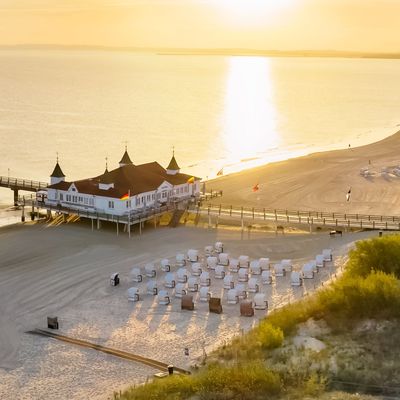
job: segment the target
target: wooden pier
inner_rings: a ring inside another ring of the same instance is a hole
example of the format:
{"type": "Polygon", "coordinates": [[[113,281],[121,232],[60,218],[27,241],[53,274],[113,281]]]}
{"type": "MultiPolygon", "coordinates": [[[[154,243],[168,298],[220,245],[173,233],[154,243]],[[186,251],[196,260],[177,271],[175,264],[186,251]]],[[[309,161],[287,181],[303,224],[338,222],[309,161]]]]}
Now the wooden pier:
{"type": "Polygon", "coordinates": [[[44,182],[29,180],[16,178],[12,177],[0,176],[0,187],[8,188],[14,191],[14,205],[18,205],[18,190],[36,192],[43,189],[47,189],[48,183],[44,182]]]}

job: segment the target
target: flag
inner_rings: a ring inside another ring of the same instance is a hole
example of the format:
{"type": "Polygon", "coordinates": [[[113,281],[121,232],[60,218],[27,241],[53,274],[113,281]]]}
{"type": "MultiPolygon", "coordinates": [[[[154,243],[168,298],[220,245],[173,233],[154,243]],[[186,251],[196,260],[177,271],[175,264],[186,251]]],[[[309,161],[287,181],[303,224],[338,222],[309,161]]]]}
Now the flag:
{"type": "Polygon", "coordinates": [[[350,199],[351,191],[351,187],[350,187],[346,195],[346,201],[348,202],[350,199]]]}
{"type": "Polygon", "coordinates": [[[252,190],[253,192],[257,192],[259,189],[259,185],[257,182],[257,184],[253,186],[252,190]]]}
{"type": "Polygon", "coordinates": [[[191,177],[187,180],[187,183],[191,184],[194,183],[195,179],[193,176],[191,177]]]}
{"type": "Polygon", "coordinates": [[[217,176],[222,176],[223,174],[223,168],[222,168],[217,172],[217,176]]]}
{"type": "Polygon", "coordinates": [[[129,196],[129,192],[127,193],[120,198],[120,200],[125,200],[129,199],[130,195],[129,196]]]}

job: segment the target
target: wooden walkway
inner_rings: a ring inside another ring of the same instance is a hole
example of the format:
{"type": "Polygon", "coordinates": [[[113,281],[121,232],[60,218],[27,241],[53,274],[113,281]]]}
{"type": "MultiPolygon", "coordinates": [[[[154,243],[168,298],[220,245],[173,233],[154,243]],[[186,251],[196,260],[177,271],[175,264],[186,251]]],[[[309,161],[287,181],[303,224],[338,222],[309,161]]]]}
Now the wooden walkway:
{"type": "MultiPolygon", "coordinates": [[[[100,345],[86,341],[78,339],[76,339],[50,331],[39,329],[35,329],[26,333],[53,338],[64,342],[88,348],[95,350],[121,358],[132,361],[134,361],[167,373],[169,364],[127,352],[100,345]]],[[[174,371],[188,375],[192,373],[187,370],[174,366],[174,371]]]]}
{"type": "Polygon", "coordinates": [[[47,188],[48,183],[44,182],[29,180],[16,178],[12,177],[0,176],[0,187],[8,188],[14,191],[14,205],[17,205],[18,201],[18,192],[19,190],[35,192],[47,188]]]}

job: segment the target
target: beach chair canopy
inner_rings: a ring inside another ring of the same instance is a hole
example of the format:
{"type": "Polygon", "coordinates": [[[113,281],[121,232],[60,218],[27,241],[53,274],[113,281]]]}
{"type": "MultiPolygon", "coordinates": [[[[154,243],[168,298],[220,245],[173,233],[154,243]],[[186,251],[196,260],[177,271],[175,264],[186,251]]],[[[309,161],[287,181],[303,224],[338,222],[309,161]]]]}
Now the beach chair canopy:
{"type": "Polygon", "coordinates": [[[221,314],[222,312],[221,298],[211,297],[209,300],[209,311],[214,313],[221,314]]]}
{"type": "Polygon", "coordinates": [[[156,275],[156,269],[154,265],[155,264],[146,264],[145,269],[146,276],[151,277],[155,277],[156,275]]]}
{"type": "Polygon", "coordinates": [[[215,268],[218,264],[218,258],[214,256],[210,256],[208,257],[207,258],[207,265],[209,269],[215,269],[215,268]]]}
{"type": "Polygon", "coordinates": [[[248,284],[248,291],[254,293],[258,292],[259,290],[259,286],[258,279],[253,277],[249,279],[248,284]]]}
{"type": "Polygon", "coordinates": [[[252,260],[250,264],[250,273],[256,275],[260,275],[261,273],[261,268],[260,264],[258,260],[252,260]]]}
{"type": "Polygon", "coordinates": [[[281,265],[282,265],[286,272],[290,272],[292,269],[292,260],[290,259],[282,259],[281,261],[281,265]]]}
{"type": "Polygon", "coordinates": [[[324,249],[322,253],[325,261],[332,261],[332,250],[330,249],[324,249]]]}
{"type": "Polygon", "coordinates": [[[179,282],[186,282],[189,274],[187,269],[183,267],[181,268],[179,268],[177,272],[177,278],[179,282]]]}
{"type": "Polygon", "coordinates": [[[167,273],[165,276],[164,281],[165,286],[171,288],[175,286],[176,282],[175,274],[171,273],[167,273]]]}
{"type": "Polygon", "coordinates": [[[234,287],[234,279],[232,275],[226,275],[224,278],[224,289],[230,289],[234,287]]]}
{"type": "Polygon", "coordinates": [[[320,268],[324,267],[325,263],[325,259],[323,254],[318,254],[320,255],[317,255],[315,259],[316,267],[320,268]]]}
{"type": "Polygon", "coordinates": [[[188,283],[188,290],[193,291],[197,291],[198,289],[199,282],[197,277],[190,277],[188,280],[187,285],[188,283]]]}
{"type": "Polygon", "coordinates": [[[229,304],[237,304],[239,300],[238,295],[238,293],[236,289],[230,289],[228,292],[227,296],[227,300],[229,304]]]}
{"type": "Polygon", "coordinates": [[[248,281],[248,270],[245,268],[240,268],[238,272],[238,280],[242,282],[244,282],[248,281]]]}
{"type": "Polygon", "coordinates": [[[303,276],[308,279],[312,279],[314,276],[314,267],[312,263],[308,262],[309,263],[304,264],[302,270],[303,276]]]}
{"type": "Polygon", "coordinates": [[[168,291],[164,290],[160,290],[158,293],[158,300],[159,304],[161,304],[166,305],[170,303],[170,299],[168,291]]]}
{"type": "Polygon", "coordinates": [[[167,259],[162,259],[160,263],[161,265],[161,270],[165,272],[169,272],[170,270],[171,265],[169,260],[167,259]]]}
{"type": "Polygon", "coordinates": [[[219,279],[223,279],[225,277],[225,273],[224,266],[220,265],[217,265],[215,269],[215,278],[219,279]]]}
{"type": "Polygon", "coordinates": [[[274,265],[274,268],[275,276],[284,276],[285,274],[285,270],[282,264],[278,263],[274,265]]]}
{"type": "Polygon", "coordinates": [[[183,283],[177,283],[175,287],[175,296],[177,297],[181,297],[181,296],[186,294],[187,293],[186,289],[186,285],[183,283]]]}
{"type": "Polygon", "coordinates": [[[232,272],[238,272],[239,268],[239,260],[234,258],[231,258],[229,261],[229,270],[232,272]]]}
{"type": "Polygon", "coordinates": [[[253,298],[254,304],[254,308],[257,309],[267,309],[268,307],[268,303],[266,299],[266,295],[262,293],[258,293],[254,295],[254,300],[253,298]]]}
{"type": "Polygon", "coordinates": [[[147,282],[147,293],[149,294],[156,295],[157,293],[157,282],[153,280],[151,280],[147,282]]]}
{"type": "Polygon", "coordinates": [[[218,256],[219,264],[226,266],[229,265],[229,254],[227,253],[220,253],[218,256]]]}
{"type": "Polygon", "coordinates": [[[268,258],[260,258],[259,261],[259,265],[262,270],[269,270],[270,268],[270,259],[268,258]]]}
{"type": "Polygon", "coordinates": [[[250,262],[249,256],[245,255],[240,255],[239,258],[239,263],[240,267],[248,267],[249,265],[249,260],[250,262]]]}
{"type": "Polygon", "coordinates": [[[240,303],[240,315],[243,316],[251,317],[254,316],[254,310],[253,305],[251,301],[245,300],[240,303]]]}
{"type": "Polygon", "coordinates": [[[215,244],[214,248],[216,252],[220,253],[224,251],[223,250],[224,246],[222,242],[218,241],[215,244]]]}
{"type": "Polygon", "coordinates": [[[291,284],[294,285],[300,285],[302,280],[302,277],[300,272],[296,271],[292,271],[291,274],[291,284]]]}
{"type": "Polygon", "coordinates": [[[188,256],[189,261],[193,262],[197,262],[198,261],[199,251],[195,249],[189,249],[187,254],[188,256]]]}
{"type": "Polygon", "coordinates": [[[176,256],[176,261],[177,265],[185,265],[186,261],[185,256],[183,253],[177,253],[176,256]]]}
{"type": "Polygon", "coordinates": [[[237,291],[239,298],[246,298],[247,296],[247,294],[246,289],[244,284],[240,283],[238,283],[235,288],[237,291]]]}
{"type": "Polygon", "coordinates": [[[264,284],[271,284],[272,282],[272,276],[270,271],[268,270],[263,270],[262,273],[261,277],[263,285],[264,284]]]}
{"type": "Polygon", "coordinates": [[[213,246],[209,245],[207,246],[205,246],[204,250],[206,255],[212,255],[214,250],[213,246]]]}
{"type": "Polygon", "coordinates": [[[200,284],[203,286],[209,286],[211,282],[209,273],[207,271],[203,271],[200,276],[200,284]]]}
{"type": "Polygon", "coordinates": [[[200,301],[208,301],[211,295],[211,294],[208,287],[201,287],[199,291],[199,297],[200,301]]]}
{"type": "Polygon", "coordinates": [[[184,295],[182,296],[181,305],[181,309],[184,310],[194,310],[194,307],[193,296],[189,295],[184,295]]]}
{"type": "Polygon", "coordinates": [[[136,282],[141,282],[142,280],[142,274],[140,268],[135,267],[135,268],[132,269],[130,275],[131,273],[131,279],[136,282]]]}
{"type": "Polygon", "coordinates": [[[136,287],[130,287],[127,292],[128,296],[128,300],[131,301],[138,301],[139,299],[139,289],[136,287]]]}
{"type": "Polygon", "coordinates": [[[200,275],[202,271],[202,264],[200,263],[193,263],[192,266],[192,274],[196,276],[200,276],[200,275]]]}

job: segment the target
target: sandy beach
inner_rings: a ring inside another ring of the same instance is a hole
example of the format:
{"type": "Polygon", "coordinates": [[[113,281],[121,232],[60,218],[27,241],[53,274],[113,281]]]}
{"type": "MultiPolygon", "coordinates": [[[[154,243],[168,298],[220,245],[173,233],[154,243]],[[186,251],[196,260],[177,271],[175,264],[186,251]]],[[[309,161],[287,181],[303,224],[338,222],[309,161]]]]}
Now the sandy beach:
{"type": "MultiPolygon", "coordinates": [[[[223,315],[209,314],[207,304],[196,302],[195,312],[180,311],[180,300],[174,298],[169,306],[159,306],[154,296],[146,295],[137,303],[127,302],[127,288],[137,285],[144,294],[147,277],[142,284],[131,284],[128,273],[135,265],[142,268],[151,261],[158,267],[162,258],[174,260],[176,253],[193,248],[202,251],[205,246],[220,240],[225,243],[226,251],[236,258],[243,253],[253,259],[269,257],[272,263],[288,258],[293,260],[295,270],[305,262],[311,260],[325,248],[332,248],[335,260],[320,271],[315,279],[306,281],[302,288],[291,288],[289,276],[274,279],[272,286],[262,285],[261,292],[266,294],[271,309],[296,300],[311,292],[335,275],[343,264],[349,249],[358,240],[377,235],[377,232],[355,232],[332,238],[326,233],[276,235],[272,233],[256,232],[241,237],[240,231],[189,227],[146,229],[140,237],[136,232],[129,240],[126,234],[117,237],[113,228],[92,232],[87,224],[75,223],[53,226],[27,223],[0,228],[0,398],[27,399],[109,399],[113,392],[133,384],[143,382],[157,371],[147,367],[91,350],[27,334],[28,330],[46,327],[46,316],[57,315],[60,322],[60,333],[134,353],[186,368],[200,362],[202,356],[244,330],[250,329],[266,312],[258,310],[254,318],[239,317],[239,305],[227,305],[222,283],[212,277],[211,293],[222,297],[223,315]],[[109,286],[109,274],[118,271],[121,275],[121,285],[114,287],[109,286]],[[190,348],[190,356],[185,356],[184,347],[190,348]]],[[[224,191],[223,203],[299,209],[328,210],[349,210],[366,213],[398,214],[400,179],[392,172],[399,162],[400,132],[381,142],[358,148],[316,154],[273,164],[219,179],[208,185],[224,191]],[[371,175],[361,177],[360,169],[369,165],[371,175]],[[352,189],[351,202],[345,203],[345,195],[351,185],[352,189]],[[254,194],[251,189],[255,183],[260,183],[260,190],[254,194]]],[[[157,279],[161,287],[165,273],[158,273],[157,279]]]]}

